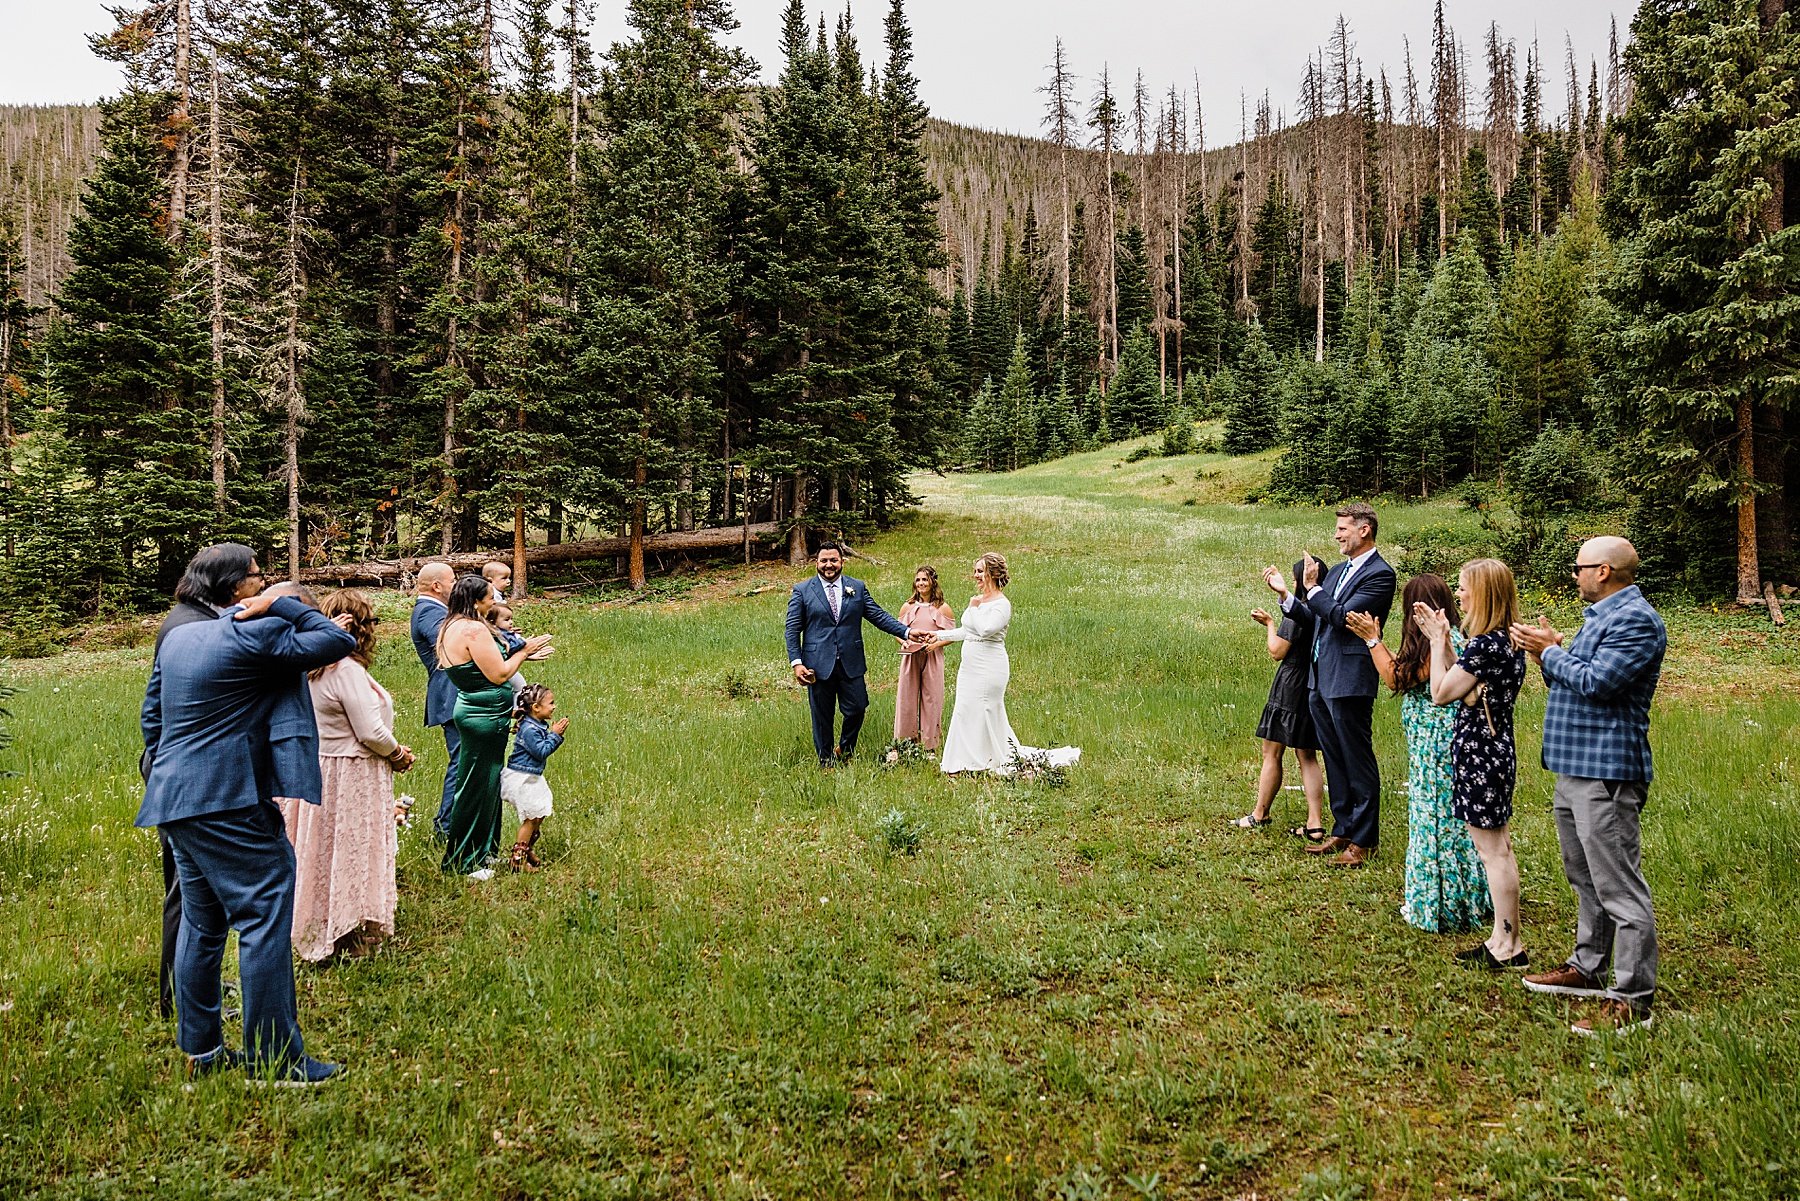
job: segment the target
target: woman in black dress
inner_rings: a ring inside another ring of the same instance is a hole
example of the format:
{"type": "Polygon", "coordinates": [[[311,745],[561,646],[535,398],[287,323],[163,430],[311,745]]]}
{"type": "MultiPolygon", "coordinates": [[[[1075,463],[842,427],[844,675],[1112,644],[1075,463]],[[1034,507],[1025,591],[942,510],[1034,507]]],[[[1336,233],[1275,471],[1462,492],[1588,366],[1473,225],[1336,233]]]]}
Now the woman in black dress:
{"type": "Polygon", "coordinates": [[[1421,604],[1418,619],[1432,641],[1431,690],[1434,704],[1458,703],[1452,745],[1452,809],[1456,818],[1466,823],[1486,871],[1495,916],[1493,932],[1486,942],[1456,954],[1466,965],[1490,970],[1523,969],[1528,966],[1519,920],[1519,870],[1509,834],[1515,776],[1514,707],[1526,674],[1525,655],[1511,646],[1508,628],[1518,620],[1519,604],[1514,575],[1507,565],[1491,558],[1468,562],[1460,573],[1457,597],[1465,615],[1462,629],[1469,636],[1459,658],[1452,649],[1448,616],[1421,604]]]}
{"type": "MultiPolygon", "coordinates": [[[[1263,754],[1256,802],[1252,812],[1237,819],[1234,825],[1245,830],[1270,825],[1272,804],[1283,783],[1285,752],[1292,748],[1298,761],[1308,812],[1305,824],[1293,827],[1289,833],[1316,843],[1326,838],[1322,815],[1323,775],[1318,756],[1319,746],[1309,711],[1308,679],[1312,648],[1312,625],[1257,609],[1250,616],[1265,628],[1268,652],[1278,665],[1256,733],[1262,741],[1263,754]]],[[[1305,562],[1295,564],[1294,575],[1297,589],[1305,562]]]]}

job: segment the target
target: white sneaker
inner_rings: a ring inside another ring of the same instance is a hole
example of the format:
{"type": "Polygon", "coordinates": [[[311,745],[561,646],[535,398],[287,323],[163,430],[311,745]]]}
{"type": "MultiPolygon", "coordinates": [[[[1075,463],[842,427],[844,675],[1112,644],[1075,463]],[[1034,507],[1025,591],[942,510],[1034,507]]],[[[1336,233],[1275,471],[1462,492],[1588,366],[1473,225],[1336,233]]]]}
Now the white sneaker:
{"type": "Polygon", "coordinates": [[[479,881],[485,881],[489,880],[493,877],[494,873],[492,869],[482,868],[468,874],[468,879],[479,881]]]}

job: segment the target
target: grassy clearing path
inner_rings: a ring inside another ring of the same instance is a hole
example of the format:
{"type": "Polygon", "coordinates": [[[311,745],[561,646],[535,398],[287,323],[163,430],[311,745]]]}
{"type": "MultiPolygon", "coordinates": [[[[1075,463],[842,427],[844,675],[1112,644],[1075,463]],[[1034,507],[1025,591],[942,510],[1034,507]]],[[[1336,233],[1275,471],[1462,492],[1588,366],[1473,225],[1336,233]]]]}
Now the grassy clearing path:
{"type": "MultiPolygon", "coordinates": [[[[1327,514],[1224,504],[1265,465],[1203,457],[1120,464],[1117,448],[1004,476],[925,479],[926,509],[851,565],[894,608],[921,560],[956,581],[979,550],[1001,549],[1014,566],[1011,718],[1026,741],[1087,749],[1068,789],[942,779],[928,768],[882,772],[869,763],[891,723],[894,667],[871,634],[873,703],[861,764],[829,776],[811,769],[805,710],[779,645],[788,569],[739,569],[658,604],[530,604],[520,624],[558,632],[559,658],[538,670],[575,724],[552,769],[559,811],[547,826],[548,873],[475,885],[441,876],[421,830],[402,839],[400,935],[374,960],[300,974],[308,1049],[351,1066],[342,1083],[301,1096],[252,1094],[229,1080],[182,1089],[171,1031],[153,1018],[158,870],[153,838],[134,830],[136,726],[147,648],[25,664],[0,806],[0,1197],[306,1197],[923,1196],[1016,1197],[1793,1197],[1800,1170],[1800,1049],[1787,1012],[1800,992],[1798,650],[1746,618],[1678,613],[1670,679],[1656,718],[1660,775],[1646,823],[1646,860],[1663,930],[1664,1000],[1654,1038],[1612,1050],[1567,1035],[1568,1007],[1451,966],[1455,941],[1415,933],[1397,919],[1404,840],[1404,750],[1394,702],[1377,708],[1386,794],[1383,853],[1361,873],[1325,873],[1287,837],[1225,828],[1249,803],[1268,664],[1248,609],[1266,602],[1255,569],[1329,547],[1327,514]],[[895,808],[924,830],[918,856],[889,855],[879,824],[895,808]]],[[[1573,928],[1536,748],[1544,692],[1535,676],[1522,703],[1518,839],[1533,962],[1555,963],[1573,928]]],[[[425,753],[410,786],[424,808],[442,769],[442,743],[418,731],[421,679],[391,602],[378,675],[399,697],[401,726],[425,753]]],[[[1393,513],[1383,542],[1455,515],[1434,507],[1393,513]]],[[[1302,816],[1291,792],[1276,817],[1302,816]]]]}

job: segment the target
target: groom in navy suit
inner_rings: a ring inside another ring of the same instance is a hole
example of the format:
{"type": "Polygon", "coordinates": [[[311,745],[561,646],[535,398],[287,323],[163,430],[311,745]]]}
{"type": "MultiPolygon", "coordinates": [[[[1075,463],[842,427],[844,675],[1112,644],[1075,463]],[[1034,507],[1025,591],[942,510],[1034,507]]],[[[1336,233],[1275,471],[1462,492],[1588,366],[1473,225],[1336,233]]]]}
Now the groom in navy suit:
{"type": "Polygon", "coordinates": [[[851,757],[869,704],[865,680],[866,662],[861,626],[864,620],[896,638],[907,638],[909,629],[877,603],[862,581],[842,575],[843,557],[839,543],[828,541],[821,544],[816,557],[817,576],[793,587],[786,615],[785,641],[796,680],[808,686],[815,748],[822,767],[830,767],[851,757]],[[843,713],[842,737],[834,740],[835,708],[843,713]]]}
{"type": "Polygon", "coordinates": [[[1299,598],[1288,593],[1277,568],[1265,568],[1265,581],[1278,593],[1284,613],[1314,630],[1310,709],[1325,761],[1329,797],[1334,820],[1331,839],[1303,848],[1311,854],[1332,854],[1331,867],[1360,867],[1378,846],[1380,777],[1372,740],[1372,713],[1380,681],[1370,653],[1376,639],[1366,643],[1348,630],[1344,620],[1346,613],[1367,612],[1383,625],[1392,606],[1397,576],[1375,548],[1379,517],[1368,504],[1352,503],[1337,510],[1335,538],[1346,560],[1322,575],[1320,559],[1307,555],[1299,598]]]}

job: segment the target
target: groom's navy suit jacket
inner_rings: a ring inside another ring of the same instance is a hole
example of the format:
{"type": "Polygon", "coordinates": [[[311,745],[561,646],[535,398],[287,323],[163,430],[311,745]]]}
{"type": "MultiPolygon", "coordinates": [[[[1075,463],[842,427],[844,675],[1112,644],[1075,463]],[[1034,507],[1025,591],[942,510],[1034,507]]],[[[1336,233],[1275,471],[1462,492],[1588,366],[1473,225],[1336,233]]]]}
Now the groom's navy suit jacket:
{"type": "Polygon", "coordinates": [[[822,580],[817,575],[795,586],[790,596],[785,631],[789,662],[798,659],[822,681],[839,673],[852,679],[867,673],[861,626],[864,620],[896,638],[904,638],[908,632],[906,625],[880,607],[862,581],[845,576],[839,577],[843,592],[839,616],[834,620],[822,580]]]}

